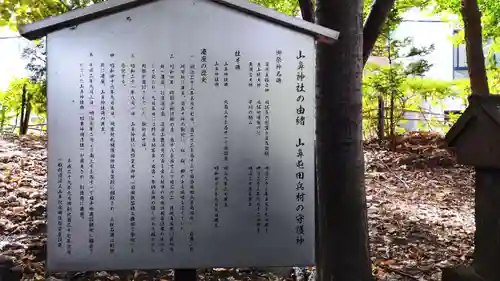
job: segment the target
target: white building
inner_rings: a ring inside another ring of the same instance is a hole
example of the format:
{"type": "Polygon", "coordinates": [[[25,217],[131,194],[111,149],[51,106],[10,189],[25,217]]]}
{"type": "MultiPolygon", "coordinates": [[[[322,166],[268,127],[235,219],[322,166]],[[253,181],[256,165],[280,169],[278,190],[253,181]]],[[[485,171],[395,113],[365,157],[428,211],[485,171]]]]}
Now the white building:
{"type": "MultiPolygon", "coordinates": [[[[423,77],[439,80],[450,81],[468,77],[465,50],[465,46],[454,46],[451,38],[456,33],[455,24],[449,19],[456,20],[451,15],[446,21],[440,16],[432,15],[428,12],[416,8],[407,12],[404,16],[403,22],[391,36],[395,39],[403,39],[408,37],[412,38],[414,45],[421,47],[428,47],[434,44],[434,51],[428,55],[424,57],[432,66],[430,70],[423,77]]],[[[448,112],[458,112],[466,108],[462,100],[449,98],[440,104],[432,106],[429,103],[422,106],[428,114],[424,116],[420,113],[408,112],[405,117],[410,120],[403,125],[407,131],[415,131],[419,128],[418,123],[423,124],[424,121],[417,121],[413,119],[428,120],[432,116],[444,121],[448,112]]],[[[372,61],[384,61],[380,58],[371,58],[372,61]]],[[[485,57],[489,49],[485,48],[485,57]]],[[[500,56],[498,56],[498,62],[500,62],[500,56]]]]}
{"type": "Polygon", "coordinates": [[[8,27],[0,28],[0,90],[6,90],[10,82],[13,78],[26,77],[26,72],[25,68],[26,62],[21,59],[21,55],[24,48],[29,45],[29,41],[19,36],[20,35],[16,32],[11,31],[8,27]]]}

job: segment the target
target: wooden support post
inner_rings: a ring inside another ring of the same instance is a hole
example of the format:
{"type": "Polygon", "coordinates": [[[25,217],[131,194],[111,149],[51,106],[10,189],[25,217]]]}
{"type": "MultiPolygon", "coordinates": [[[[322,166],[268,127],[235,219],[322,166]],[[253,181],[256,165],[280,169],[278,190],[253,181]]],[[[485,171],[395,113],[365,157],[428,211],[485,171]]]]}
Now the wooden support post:
{"type": "Polygon", "coordinates": [[[457,163],[475,167],[476,178],[475,185],[475,216],[476,226],[474,260],[471,266],[461,266],[442,269],[442,281],[500,281],[500,242],[498,238],[500,234],[500,208],[498,204],[500,200],[500,145],[500,113],[498,109],[500,105],[500,97],[493,95],[488,96],[472,95],[469,99],[469,106],[447,134],[446,139],[449,146],[454,148],[457,154],[457,163]]]}
{"type": "Polygon", "coordinates": [[[476,218],[475,249],[473,266],[478,274],[488,280],[500,280],[500,227],[499,223],[500,219],[500,209],[499,205],[500,199],[500,169],[490,168],[484,168],[476,167],[475,212],[476,218]]]}
{"type": "Polygon", "coordinates": [[[197,270],[195,269],[175,269],[174,272],[174,281],[196,281],[197,279],[197,270]]]}
{"type": "Polygon", "coordinates": [[[500,241],[498,238],[500,235],[500,226],[498,223],[500,219],[500,208],[498,204],[500,197],[500,169],[476,167],[476,177],[475,214],[476,222],[475,243],[474,260],[471,267],[466,267],[460,266],[456,268],[447,268],[443,269],[442,281],[493,281],[500,280],[500,241]]]}

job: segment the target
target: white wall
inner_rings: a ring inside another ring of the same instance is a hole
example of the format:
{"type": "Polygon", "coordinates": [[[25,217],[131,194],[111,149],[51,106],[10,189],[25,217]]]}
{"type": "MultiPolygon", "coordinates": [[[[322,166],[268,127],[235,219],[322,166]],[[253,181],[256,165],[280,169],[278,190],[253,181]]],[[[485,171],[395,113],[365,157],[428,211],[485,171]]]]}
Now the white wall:
{"type": "Polygon", "coordinates": [[[26,75],[25,66],[25,62],[21,59],[21,55],[24,48],[29,44],[29,40],[23,39],[25,38],[15,37],[19,35],[12,31],[7,28],[2,28],[4,29],[0,29],[0,90],[6,90],[10,82],[14,78],[19,77],[23,77],[26,75]],[[14,37],[12,38],[6,38],[8,37],[14,37]]]}
{"type": "MultiPolygon", "coordinates": [[[[428,55],[424,57],[432,66],[428,72],[423,75],[427,78],[439,80],[450,81],[454,80],[453,57],[453,44],[451,40],[454,28],[453,24],[443,21],[439,16],[432,16],[415,8],[405,14],[404,20],[392,36],[396,39],[412,38],[413,44],[417,47],[428,47],[434,43],[434,51],[428,55]]],[[[433,115],[444,121],[443,110],[456,110],[464,108],[461,101],[448,99],[438,106],[433,106],[424,102],[423,107],[428,111],[434,113],[424,116],[418,113],[409,112],[405,115],[407,119],[428,119],[433,115]]],[[[418,121],[409,120],[403,126],[408,131],[414,131],[418,130],[418,121]]]]}

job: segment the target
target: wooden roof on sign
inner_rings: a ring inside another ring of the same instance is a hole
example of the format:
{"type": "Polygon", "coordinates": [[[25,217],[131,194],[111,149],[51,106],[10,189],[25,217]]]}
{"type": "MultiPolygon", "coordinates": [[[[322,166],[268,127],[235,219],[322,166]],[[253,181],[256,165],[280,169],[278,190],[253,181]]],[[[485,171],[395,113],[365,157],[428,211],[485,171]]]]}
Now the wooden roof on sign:
{"type": "MultiPolygon", "coordinates": [[[[459,118],[456,123],[452,126],[448,132],[445,137],[445,140],[451,148],[460,135],[466,128],[470,120],[475,117],[479,114],[484,114],[493,120],[495,124],[500,127],[500,95],[479,96],[473,95],[469,97],[469,106],[459,118]]],[[[479,137],[486,137],[484,136],[476,136],[479,137]]]]}
{"type": "MultiPolygon", "coordinates": [[[[19,26],[19,33],[24,37],[31,40],[37,39],[55,31],[74,26],[119,12],[128,10],[145,4],[163,0],[110,0],[79,9],[73,10],[57,16],[49,17],[43,20],[30,24],[19,26]]],[[[332,30],[297,18],[288,16],[273,10],[251,3],[246,0],[190,0],[193,1],[210,1],[240,12],[277,24],[278,24],[315,37],[322,37],[331,40],[337,40],[339,35],[337,31],[332,30]]]]}

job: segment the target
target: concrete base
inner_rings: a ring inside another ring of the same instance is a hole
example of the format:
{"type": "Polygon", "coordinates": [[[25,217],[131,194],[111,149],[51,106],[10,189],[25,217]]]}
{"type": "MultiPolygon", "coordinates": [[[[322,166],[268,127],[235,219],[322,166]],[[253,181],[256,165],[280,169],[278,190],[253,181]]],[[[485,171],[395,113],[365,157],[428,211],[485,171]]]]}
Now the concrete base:
{"type": "Polygon", "coordinates": [[[442,281],[497,281],[495,280],[487,280],[476,273],[476,272],[473,267],[469,266],[467,267],[463,266],[460,266],[456,267],[444,268],[442,271],[442,281]]]}

